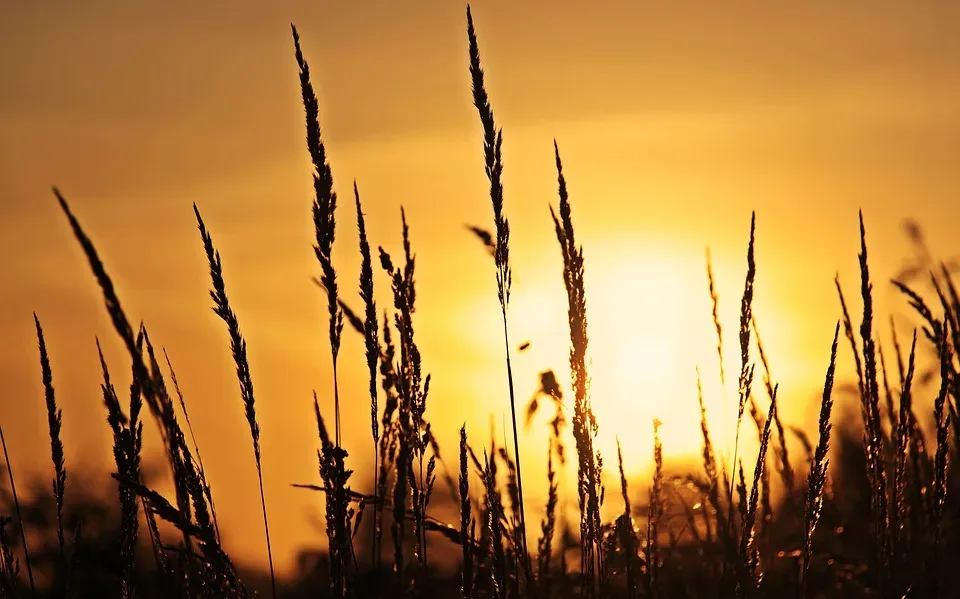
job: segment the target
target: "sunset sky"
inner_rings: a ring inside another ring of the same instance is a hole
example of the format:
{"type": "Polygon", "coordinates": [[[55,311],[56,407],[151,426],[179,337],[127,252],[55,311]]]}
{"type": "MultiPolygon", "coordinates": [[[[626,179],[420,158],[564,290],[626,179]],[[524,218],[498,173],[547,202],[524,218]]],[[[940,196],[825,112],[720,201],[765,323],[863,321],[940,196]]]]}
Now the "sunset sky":
{"type": "MultiPolygon", "coordinates": [[[[493,227],[478,120],[470,95],[464,4],[450,1],[206,1],[7,0],[0,3],[0,373],[0,418],[18,477],[49,476],[49,455],[32,311],[43,321],[62,408],[70,485],[105,484],[111,458],[94,338],[102,339],[114,375],[121,380],[130,371],[88,267],[49,189],[57,184],[99,249],[131,319],[145,321],[155,342],[168,350],[185,393],[225,530],[225,543],[244,561],[264,562],[254,464],[224,327],[210,310],[208,275],[190,204],[196,201],[223,256],[227,288],[248,342],[262,435],[266,492],[279,569],[292,572],[296,548],[321,545],[319,498],[288,483],[317,483],[312,389],[332,411],[332,385],[323,293],[312,283],[311,175],[289,22],[297,24],[320,100],[321,124],[341,201],[335,258],[346,299],[355,306],[359,259],[350,184],[358,182],[372,245],[400,251],[400,206],[406,208],[418,265],[417,331],[426,370],[434,375],[427,414],[453,468],[461,423],[477,441],[488,439],[492,414],[499,437],[510,418],[493,262],[463,225],[493,227]]],[[[585,245],[594,404],[611,473],[619,434],[629,471],[642,476],[648,468],[653,417],[661,418],[667,458],[682,459],[699,451],[696,366],[703,372],[711,414],[723,409],[705,273],[705,248],[711,247],[719,292],[728,379],[737,368],[736,331],[751,210],[757,210],[757,318],[788,421],[804,426],[812,420],[839,308],[832,278],[839,273],[857,312],[858,207],[864,210],[881,324],[894,312],[903,337],[909,336],[905,305],[887,283],[912,254],[900,225],[909,216],[919,221],[935,254],[947,258],[960,250],[956,237],[960,211],[960,4],[945,1],[761,3],[480,0],[473,5],[488,90],[504,139],[506,212],[511,222],[514,275],[511,337],[532,347],[514,355],[518,397],[526,403],[542,369],[554,368],[568,390],[568,333],[559,252],[547,206],[557,201],[552,141],[560,143],[579,240],[585,245]]],[[[366,489],[372,456],[362,339],[347,330],[341,356],[345,437],[357,486],[366,489]]],[[[529,502],[542,503],[547,431],[544,415],[521,437],[529,502]]],[[[379,305],[389,307],[387,280],[377,271],[379,305]]],[[[149,429],[150,454],[160,464],[155,430],[149,429]]]]}

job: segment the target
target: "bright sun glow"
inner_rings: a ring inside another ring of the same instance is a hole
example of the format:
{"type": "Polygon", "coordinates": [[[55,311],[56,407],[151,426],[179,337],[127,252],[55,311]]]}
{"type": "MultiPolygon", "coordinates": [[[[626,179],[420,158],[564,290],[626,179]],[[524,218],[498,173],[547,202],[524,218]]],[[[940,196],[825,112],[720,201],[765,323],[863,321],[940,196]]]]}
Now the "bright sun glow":
{"type": "MultiPolygon", "coordinates": [[[[666,457],[689,458],[701,452],[696,370],[699,366],[715,444],[722,446],[735,418],[736,378],[739,369],[736,327],[743,276],[736,262],[713,264],[721,295],[720,317],[724,325],[724,357],[727,374],[726,389],[720,386],[716,334],[712,320],[702,251],[627,251],[622,247],[610,246],[606,252],[600,246],[587,256],[587,291],[589,350],[590,396],[600,429],[596,444],[606,458],[608,472],[615,473],[616,440],[622,444],[626,469],[637,475],[649,468],[652,451],[652,419],[662,420],[661,435],[666,457]]],[[[511,304],[511,333],[516,340],[531,340],[531,348],[514,356],[519,401],[525,401],[539,371],[554,368],[564,393],[564,404],[569,419],[574,405],[568,366],[569,336],[566,300],[558,272],[556,279],[518,282],[511,304]]],[[[531,449],[545,446],[546,427],[538,422],[525,436],[531,449]]],[[[774,331],[784,320],[766,310],[764,316],[765,330],[774,331]]]]}
{"type": "MultiPolygon", "coordinates": [[[[598,440],[602,450],[612,450],[612,438],[619,437],[625,455],[648,457],[652,449],[652,420],[657,417],[664,423],[661,431],[666,454],[689,455],[698,451],[700,439],[696,424],[699,413],[696,401],[695,368],[700,363],[713,369],[716,359],[710,360],[710,349],[716,345],[715,334],[709,325],[708,302],[702,273],[698,278],[680,261],[661,254],[614,263],[599,273],[593,285],[598,291],[588,298],[591,338],[591,393],[594,412],[601,423],[607,423],[598,440]]],[[[645,466],[649,460],[633,458],[633,468],[645,466]]]]}

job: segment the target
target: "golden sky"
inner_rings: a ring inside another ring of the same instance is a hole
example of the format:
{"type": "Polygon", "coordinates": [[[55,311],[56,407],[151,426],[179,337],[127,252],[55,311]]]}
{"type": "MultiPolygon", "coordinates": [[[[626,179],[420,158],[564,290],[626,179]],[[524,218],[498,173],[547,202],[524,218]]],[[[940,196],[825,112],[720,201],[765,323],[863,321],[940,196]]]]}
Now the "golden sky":
{"type": "MultiPolygon", "coordinates": [[[[418,336],[433,386],[427,413],[452,461],[458,427],[466,420],[471,437],[487,439],[491,413],[500,429],[508,410],[494,273],[490,259],[463,224],[492,225],[482,163],[480,128],[469,91],[464,6],[459,2],[196,1],[11,0],[0,3],[0,373],[3,383],[0,417],[20,477],[47,467],[45,419],[31,312],[37,311],[45,326],[63,418],[68,467],[108,469],[110,456],[93,338],[101,336],[116,377],[127,369],[90,273],[49,189],[58,184],[101,252],[131,319],[146,321],[155,341],[168,349],[185,391],[230,546],[245,560],[263,560],[259,529],[244,529],[259,513],[254,464],[223,325],[209,310],[207,271],[190,206],[197,202],[223,255],[228,289],[247,338],[261,423],[267,498],[281,570],[291,569],[295,548],[320,541],[310,522],[319,515],[319,499],[287,484],[317,481],[311,389],[328,405],[331,385],[324,309],[311,247],[310,174],[289,21],[298,24],[320,98],[322,126],[343,208],[335,253],[342,283],[354,305],[358,257],[349,183],[358,180],[372,244],[399,249],[399,207],[406,207],[418,260],[418,336]]],[[[504,137],[506,210],[513,229],[514,287],[512,338],[533,345],[515,358],[520,399],[531,396],[539,369],[556,368],[566,386],[567,330],[559,254],[546,206],[557,201],[551,142],[560,142],[579,238],[585,244],[595,406],[601,425],[600,447],[613,467],[614,434],[621,435],[630,471],[643,473],[650,453],[650,420],[661,417],[668,456],[696,452],[695,366],[703,370],[712,410],[721,408],[703,250],[712,246],[727,343],[727,372],[736,370],[735,329],[751,208],[758,210],[756,314],[789,420],[804,423],[825,368],[837,307],[832,279],[836,271],[853,296],[857,277],[857,208],[865,211],[880,314],[906,311],[886,283],[911,252],[899,229],[905,216],[918,219],[936,253],[951,254],[960,210],[955,168],[960,155],[960,5],[948,1],[760,3],[479,1],[473,5],[489,92],[504,137]]],[[[342,354],[346,442],[361,486],[372,457],[361,341],[348,333],[342,354]]],[[[529,481],[543,480],[546,428],[538,421],[521,446],[529,481]]],[[[540,503],[542,491],[530,482],[529,501],[540,503]]]]}

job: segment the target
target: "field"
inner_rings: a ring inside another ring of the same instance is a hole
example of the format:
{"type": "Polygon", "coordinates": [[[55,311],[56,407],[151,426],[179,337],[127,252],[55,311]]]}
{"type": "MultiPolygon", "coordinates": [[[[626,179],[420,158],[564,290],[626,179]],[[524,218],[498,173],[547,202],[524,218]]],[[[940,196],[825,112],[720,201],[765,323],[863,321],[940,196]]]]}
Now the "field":
{"type": "Polygon", "coordinates": [[[590,335],[586,273],[591,266],[576,231],[576,197],[569,196],[561,149],[555,141],[557,205],[551,209],[567,304],[569,343],[569,382],[543,371],[540,394],[531,402],[517,393],[512,361],[526,342],[511,336],[511,229],[503,182],[502,137],[485,84],[477,33],[468,7],[469,72],[492,216],[489,226],[470,229],[491,261],[490,291],[500,306],[509,412],[503,438],[474,438],[461,428],[459,447],[441,447],[431,428],[431,384],[418,345],[416,255],[406,217],[402,216],[403,253],[391,255],[368,236],[361,193],[333,174],[321,130],[320,104],[296,27],[292,32],[312,175],[314,248],[325,309],[327,346],[333,375],[331,399],[314,396],[319,484],[303,486],[323,504],[326,551],[305,556],[305,574],[295,580],[275,574],[269,519],[284,508],[266,501],[257,397],[244,334],[224,279],[232,264],[216,250],[215,227],[193,206],[210,277],[210,303],[223,326],[235,372],[258,478],[261,518],[237,534],[263,537],[264,571],[238,566],[223,545],[214,497],[190,420],[187,401],[166,352],[152,342],[146,327],[129,319],[109,273],[67,192],[53,192],[87,261],[129,363],[112,364],[100,353],[103,414],[112,437],[115,488],[109,502],[94,493],[65,492],[82,481],[83,471],[66,463],[61,435],[62,419],[41,320],[35,322],[48,421],[52,484],[27,488],[2,441],[8,475],[0,496],[0,597],[437,597],[535,599],[578,597],[950,597],[960,580],[951,565],[960,555],[960,481],[951,467],[960,456],[960,299],[951,264],[932,261],[893,283],[918,324],[914,331],[892,329],[893,344],[883,346],[888,317],[874,311],[874,286],[891,284],[871,279],[867,211],[860,215],[859,289],[843,289],[836,279],[838,306],[832,345],[823,348],[818,428],[812,434],[780,417],[779,393],[753,316],[756,218],[744,224],[743,284],[736,336],[723,330],[709,256],[704,287],[712,302],[720,377],[738,381],[733,447],[722,444],[700,391],[702,457],[694,470],[665,468],[658,420],[629,424],[654,433],[646,456],[602,455],[594,443],[603,423],[592,410],[590,335]],[[538,508],[524,498],[526,463],[519,459],[524,420],[537,413],[549,412],[547,501],[538,508]],[[349,357],[339,351],[347,334],[362,337],[368,380],[366,397],[341,398],[338,364],[349,357]],[[373,464],[360,464],[344,449],[342,413],[369,409],[373,464]],[[337,270],[332,251],[357,251],[335,237],[337,221],[357,224],[360,273],[337,270]],[[145,427],[156,427],[167,463],[162,473],[148,472],[143,463],[145,427]],[[838,426],[834,403],[843,392],[854,396],[861,418],[838,426]],[[836,376],[839,353],[852,356],[857,379],[848,390],[836,376]],[[639,487],[624,468],[627,460],[652,464],[652,476],[639,487]],[[568,460],[575,463],[576,484],[560,484],[558,472],[568,460]],[[558,508],[563,494],[571,493],[578,518],[572,521],[558,508]],[[739,363],[723,364],[725,343],[739,348],[739,363]],[[390,305],[376,304],[375,286],[390,289],[390,305]],[[360,306],[345,301],[344,287],[359,288],[360,306]],[[460,516],[451,522],[436,516],[441,505],[460,516]],[[159,493],[158,478],[170,479],[173,494],[159,493]],[[620,485],[607,487],[612,471],[620,485]]]}

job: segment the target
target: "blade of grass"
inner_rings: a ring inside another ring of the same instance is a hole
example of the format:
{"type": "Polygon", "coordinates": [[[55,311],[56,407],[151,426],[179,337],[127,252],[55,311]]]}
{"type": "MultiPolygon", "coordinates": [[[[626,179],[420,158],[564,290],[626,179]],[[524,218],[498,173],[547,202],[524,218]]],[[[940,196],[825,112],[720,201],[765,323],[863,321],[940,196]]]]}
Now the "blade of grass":
{"type": "Polygon", "coordinates": [[[831,416],[833,405],[832,393],[834,381],[840,322],[836,326],[831,349],[831,356],[825,379],[821,403],[818,429],[819,437],[818,443],[809,475],[804,517],[804,545],[801,557],[799,595],[800,599],[807,599],[809,592],[809,581],[808,574],[813,555],[813,537],[821,516],[829,462],[830,433],[832,429],[831,416]]]}
{"type": "Polygon", "coordinates": [[[32,568],[29,549],[27,542],[23,518],[21,512],[19,498],[16,490],[15,481],[4,435],[2,425],[0,425],[0,444],[3,450],[5,462],[8,472],[8,477],[10,482],[13,499],[22,541],[24,549],[24,555],[31,591],[36,594],[36,590],[32,568]]]}
{"type": "Polygon", "coordinates": [[[274,570],[271,541],[263,483],[260,438],[260,427],[256,417],[255,396],[246,350],[246,342],[241,333],[238,319],[231,306],[226,293],[221,260],[219,252],[215,249],[212,238],[208,232],[195,203],[193,207],[209,268],[212,286],[210,296],[213,301],[213,312],[226,324],[231,346],[231,351],[235,362],[240,394],[246,416],[250,429],[258,478],[262,514],[270,572],[272,597],[276,598],[276,579],[274,570]]]}
{"type": "Polygon", "coordinates": [[[484,73],[481,65],[477,37],[469,4],[467,12],[470,70],[474,103],[478,111],[484,131],[484,153],[486,174],[490,184],[490,193],[496,231],[496,240],[494,254],[498,295],[501,307],[505,348],[505,354],[516,465],[519,501],[519,535],[521,542],[521,559],[528,582],[532,582],[532,577],[526,535],[526,522],[523,495],[523,486],[514,383],[508,325],[508,310],[512,278],[512,272],[509,257],[509,223],[503,212],[502,159],[502,130],[496,127],[493,113],[484,84],[484,73]]]}
{"type": "Polygon", "coordinates": [[[42,328],[39,318],[35,313],[34,318],[39,348],[42,378],[42,382],[44,387],[48,421],[48,429],[51,447],[51,459],[54,469],[52,488],[56,503],[57,537],[62,560],[66,563],[66,555],[63,528],[63,517],[64,495],[67,472],[65,467],[64,450],[61,438],[62,412],[57,405],[52,376],[52,371],[42,328]]]}

